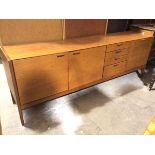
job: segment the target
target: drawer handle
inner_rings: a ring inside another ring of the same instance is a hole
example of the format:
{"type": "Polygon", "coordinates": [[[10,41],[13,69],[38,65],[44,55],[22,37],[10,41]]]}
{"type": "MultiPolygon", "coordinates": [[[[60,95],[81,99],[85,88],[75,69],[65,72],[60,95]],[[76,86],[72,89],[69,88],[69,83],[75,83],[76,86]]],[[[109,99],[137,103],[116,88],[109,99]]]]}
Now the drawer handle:
{"type": "Polygon", "coordinates": [[[120,50],[115,52],[117,54],[122,52],[120,50]]]}
{"type": "Polygon", "coordinates": [[[119,66],[118,65],[118,64],[114,64],[113,67],[119,66]]]}
{"type": "Polygon", "coordinates": [[[73,55],[77,55],[81,53],[79,52],[75,52],[77,53],[73,53],[73,55]]]}
{"type": "Polygon", "coordinates": [[[119,60],[121,58],[115,58],[115,60],[119,60]]]}
{"type": "Polygon", "coordinates": [[[59,55],[56,57],[60,58],[66,56],[64,55],[59,55]]]}
{"type": "Polygon", "coordinates": [[[123,44],[119,43],[121,44],[117,44],[117,46],[121,46],[123,44]]]}

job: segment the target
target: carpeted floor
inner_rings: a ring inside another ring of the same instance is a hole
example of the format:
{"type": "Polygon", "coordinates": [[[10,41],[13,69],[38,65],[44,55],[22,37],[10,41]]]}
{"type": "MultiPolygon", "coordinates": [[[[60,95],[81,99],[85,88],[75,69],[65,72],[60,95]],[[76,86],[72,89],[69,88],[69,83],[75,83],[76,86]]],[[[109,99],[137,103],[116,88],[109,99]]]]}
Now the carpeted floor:
{"type": "Polygon", "coordinates": [[[115,79],[78,92],[52,101],[47,102],[24,111],[24,117],[26,122],[25,126],[21,126],[18,113],[17,106],[13,104],[11,98],[4,71],[2,64],[0,64],[0,110],[2,129],[3,134],[60,134],[143,134],[148,124],[155,114],[155,91],[148,91],[147,87],[143,85],[140,79],[138,78],[136,73],[132,73],[115,79]]]}

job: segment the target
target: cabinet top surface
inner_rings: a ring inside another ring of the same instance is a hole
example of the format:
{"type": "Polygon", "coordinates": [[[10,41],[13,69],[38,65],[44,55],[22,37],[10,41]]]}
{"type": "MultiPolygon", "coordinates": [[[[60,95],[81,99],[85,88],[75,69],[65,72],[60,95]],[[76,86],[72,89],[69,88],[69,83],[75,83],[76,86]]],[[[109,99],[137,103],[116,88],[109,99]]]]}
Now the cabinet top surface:
{"type": "Polygon", "coordinates": [[[11,60],[21,59],[26,58],[40,56],[52,54],[60,54],[58,53],[73,51],[80,50],[88,48],[96,47],[106,45],[122,42],[130,41],[135,40],[148,38],[153,36],[150,34],[144,34],[136,32],[128,31],[130,32],[126,32],[116,33],[105,36],[97,35],[99,36],[92,36],[80,38],[76,38],[62,41],[46,42],[37,43],[25,44],[17,45],[3,46],[3,53],[4,51],[6,56],[11,60]]]}

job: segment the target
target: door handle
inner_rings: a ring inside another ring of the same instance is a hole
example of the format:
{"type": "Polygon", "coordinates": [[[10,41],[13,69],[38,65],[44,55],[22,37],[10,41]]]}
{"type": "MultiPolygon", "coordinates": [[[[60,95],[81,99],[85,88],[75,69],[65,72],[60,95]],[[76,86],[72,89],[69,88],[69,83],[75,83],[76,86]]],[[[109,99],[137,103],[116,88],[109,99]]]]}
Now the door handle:
{"type": "Polygon", "coordinates": [[[113,67],[119,66],[118,65],[118,64],[114,64],[113,67]]]}
{"type": "Polygon", "coordinates": [[[119,50],[115,52],[116,54],[121,53],[121,50],[119,50]]]}
{"type": "Polygon", "coordinates": [[[117,44],[117,46],[121,46],[123,44],[121,43],[119,44],[117,44]]]}
{"type": "Polygon", "coordinates": [[[57,55],[57,58],[60,58],[66,56],[64,55],[57,55]]]}
{"type": "Polygon", "coordinates": [[[80,52],[77,52],[73,53],[73,55],[77,55],[81,53],[80,52]]]}
{"type": "Polygon", "coordinates": [[[113,60],[119,60],[121,58],[116,58],[113,60]]]}

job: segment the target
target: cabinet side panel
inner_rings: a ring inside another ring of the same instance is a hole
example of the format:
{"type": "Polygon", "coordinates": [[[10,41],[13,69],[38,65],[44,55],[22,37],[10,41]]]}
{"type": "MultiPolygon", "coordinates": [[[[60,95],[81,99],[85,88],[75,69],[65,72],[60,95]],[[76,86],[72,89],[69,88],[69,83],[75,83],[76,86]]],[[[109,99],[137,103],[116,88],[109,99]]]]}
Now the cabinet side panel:
{"type": "Polygon", "coordinates": [[[1,49],[0,50],[0,56],[2,59],[2,61],[4,68],[7,79],[7,80],[9,87],[10,90],[17,104],[17,100],[14,87],[13,82],[13,80],[10,67],[12,67],[11,62],[7,60],[7,59],[5,55],[1,49]]]}

